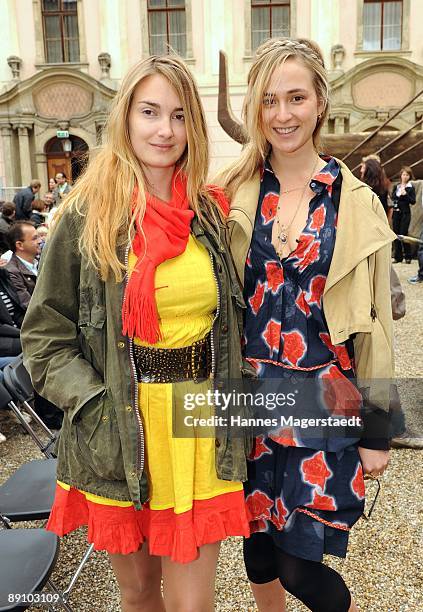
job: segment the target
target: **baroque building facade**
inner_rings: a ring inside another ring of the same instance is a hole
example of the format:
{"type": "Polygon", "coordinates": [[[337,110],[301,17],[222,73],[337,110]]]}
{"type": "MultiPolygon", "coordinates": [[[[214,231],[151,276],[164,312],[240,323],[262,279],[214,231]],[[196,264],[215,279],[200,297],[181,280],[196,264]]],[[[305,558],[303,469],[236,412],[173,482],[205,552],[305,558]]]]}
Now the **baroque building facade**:
{"type": "MultiPolygon", "coordinates": [[[[269,36],[301,36],[316,40],[322,48],[330,74],[333,101],[325,131],[328,142],[336,143],[335,152],[345,153],[367,133],[380,126],[423,89],[423,27],[421,23],[421,0],[3,0],[0,4],[0,22],[4,24],[0,41],[0,187],[5,191],[25,184],[38,177],[46,188],[48,177],[63,170],[73,181],[81,171],[84,156],[102,144],[102,133],[110,103],[124,74],[132,64],[151,53],[165,52],[169,45],[183,56],[195,75],[206,111],[212,145],[212,172],[238,155],[240,147],[219,127],[217,109],[220,48],[227,52],[231,105],[236,116],[240,117],[248,72],[257,45],[269,36]]],[[[389,123],[385,130],[400,133],[413,127],[423,116],[423,97],[417,97],[413,103],[389,123]]],[[[412,129],[403,144],[421,140],[421,122],[412,129]]]]}

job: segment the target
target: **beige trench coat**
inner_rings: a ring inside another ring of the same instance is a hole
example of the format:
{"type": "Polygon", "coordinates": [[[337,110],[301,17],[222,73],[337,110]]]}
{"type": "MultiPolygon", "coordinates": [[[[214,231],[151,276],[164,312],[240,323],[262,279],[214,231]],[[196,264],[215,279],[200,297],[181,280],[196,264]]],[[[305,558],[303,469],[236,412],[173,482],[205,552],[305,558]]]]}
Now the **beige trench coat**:
{"type": "MultiPolygon", "coordinates": [[[[369,187],[354,177],[345,164],[337,160],[340,165],[343,179],[339,207],[336,241],[332,260],[323,295],[323,307],[332,343],[339,344],[353,336],[358,385],[368,389],[368,400],[377,407],[389,410],[389,382],[394,373],[393,350],[393,333],[390,288],[391,244],[396,235],[390,229],[381,203],[369,187]]],[[[245,262],[252,236],[260,188],[259,172],[239,188],[232,200],[230,213],[227,220],[230,248],[240,280],[243,284],[245,262]]]]}

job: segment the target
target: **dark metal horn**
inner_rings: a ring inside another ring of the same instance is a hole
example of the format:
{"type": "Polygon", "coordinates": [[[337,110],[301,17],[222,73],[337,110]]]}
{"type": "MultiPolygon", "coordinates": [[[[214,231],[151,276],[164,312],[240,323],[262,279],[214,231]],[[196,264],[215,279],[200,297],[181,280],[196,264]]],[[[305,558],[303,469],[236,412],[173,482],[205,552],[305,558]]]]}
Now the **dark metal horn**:
{"type": "Polygon", "coordinates": [[[218,105],[218,119],[219,123],[223,129],[232,139],[241,144],[245,144],[248,139],[242,124],[234,115],[232,111],[229,95],[228,79],[227,56],[225,52],[220,49],[219,56],[219,82],[218,105]]]}

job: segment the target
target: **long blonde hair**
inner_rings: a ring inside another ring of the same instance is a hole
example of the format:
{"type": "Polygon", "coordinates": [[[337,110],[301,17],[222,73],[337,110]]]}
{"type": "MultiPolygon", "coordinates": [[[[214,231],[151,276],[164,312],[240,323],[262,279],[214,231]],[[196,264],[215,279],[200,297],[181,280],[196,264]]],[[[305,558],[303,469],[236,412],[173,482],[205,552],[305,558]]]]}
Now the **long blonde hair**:
{"type": "Polygon", "coordinates": [[[136,157],[129,136],[128,117],[134,92],[141,80],[151,75],[160,74],[174,87],[184,110],[187,139],[187,146],[178,163],[179,169],[187,175],[187,195],[191,206],[202,224],[216,226],[220,217],[218,206],[205,186],[209,165],[209,152],[208,137],[204,112],[194,78],[181,59],[176,56],[152,56],[135,64],[125,76],[113,102],[105,131],[105,145],[89,163],[85,172],[79,179],[63,203],[55,225],[65,210],[71,209],[84,218],[79,248],[104,281],[113,273],[117,282],[122,280],[125,269],[124,263],[120,261],[116,250],[133,238],[134,219],[139,215],[143,219],[146,205],[146,177],[142,167],[136,157]],[[138,197],[132,211],[134,185],[138,185],[138,197]]]}
{"type": "Polygon", "coordinates": [[[329,110],[329,85],[323,57],[320,49],[316,43],[307,39],[272,38],[266,41],[257,49],[255,59],[250,69],[248,77],[248,86],[243,108],[243,118],[248,140],[238,160],[220,173],[218,182],[225,185],[226,192],[231,198],[240,185],[252,178],[267,156],[270,150],[270,146],[264,134],[262,114],[263,97],[275,69],[281,65],[289,58],[294,58],[302,61],[312,74],[314,87],[318,100],[322,102],[323,110],[319,117],[313,135],[314,148],[318,149],[320,132],[329,110]]]}

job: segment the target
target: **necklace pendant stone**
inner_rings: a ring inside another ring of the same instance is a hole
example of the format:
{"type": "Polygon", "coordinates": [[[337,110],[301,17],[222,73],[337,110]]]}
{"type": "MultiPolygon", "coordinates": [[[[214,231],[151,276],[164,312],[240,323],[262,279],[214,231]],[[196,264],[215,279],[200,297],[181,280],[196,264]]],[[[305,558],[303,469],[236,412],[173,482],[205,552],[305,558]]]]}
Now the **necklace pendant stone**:
{"type": "Polygon", "coordinates": [[[279,235],[279,240],[281,244],[285,245],[287,242],[287,234],[283,232],[282,231],[279,235]]]}

